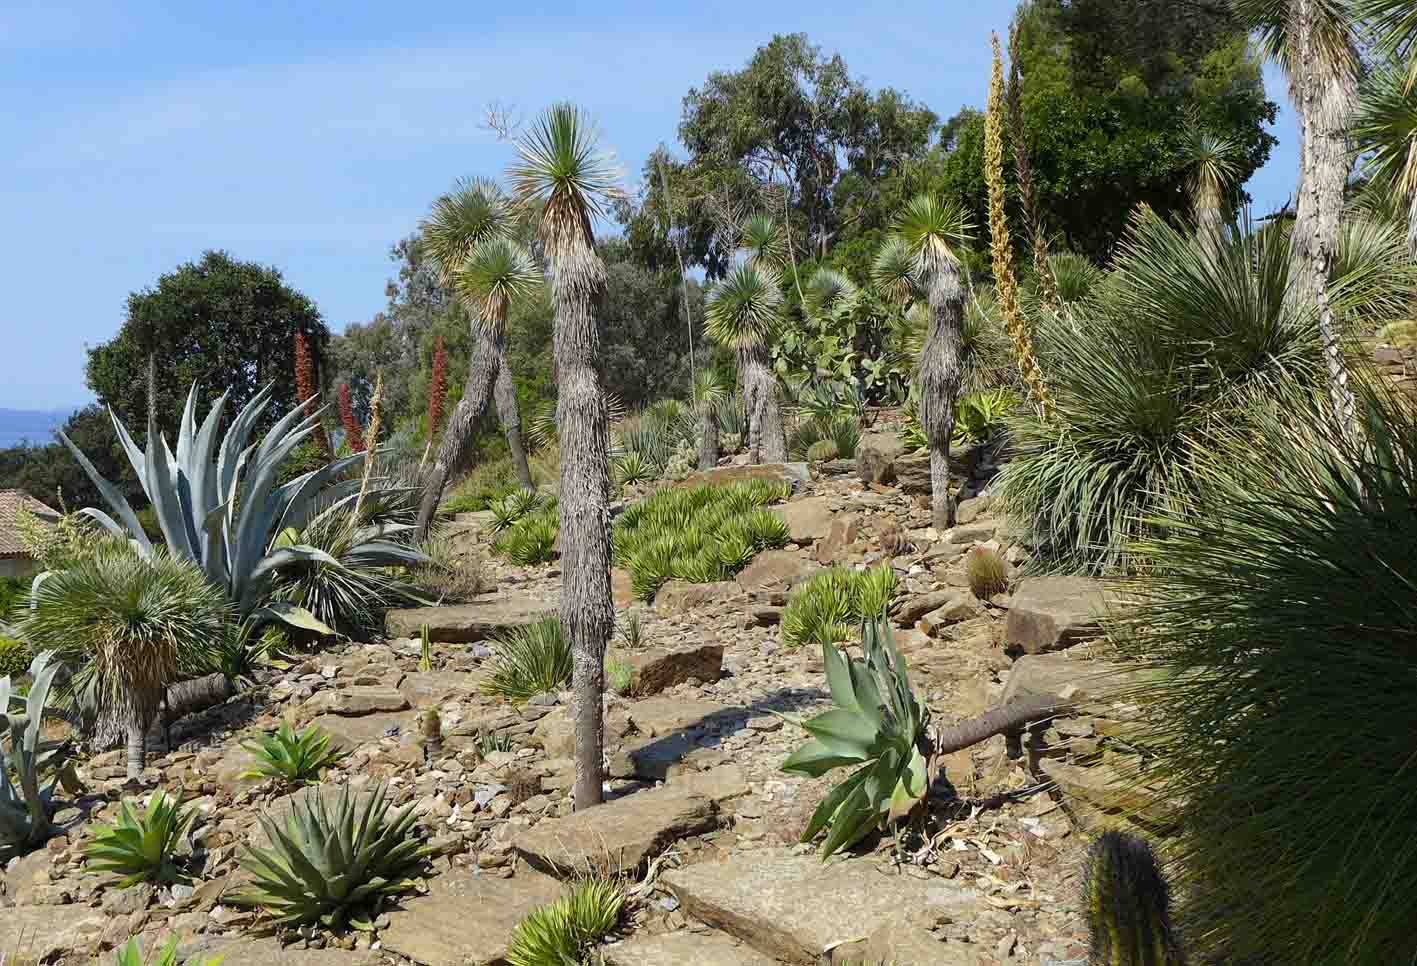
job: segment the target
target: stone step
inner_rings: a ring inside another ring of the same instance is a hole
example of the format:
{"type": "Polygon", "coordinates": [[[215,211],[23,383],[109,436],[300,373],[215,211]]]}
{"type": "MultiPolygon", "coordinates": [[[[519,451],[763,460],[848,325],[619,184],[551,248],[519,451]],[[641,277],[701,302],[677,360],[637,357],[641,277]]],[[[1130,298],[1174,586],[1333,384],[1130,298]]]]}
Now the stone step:
{"type": "Polygon", "coordinates": [[[523,870],[508,879],[466,870],[447,871],[430,879],[428,895],[403,899],[403,908],[392,911],[390,926],[379,933],[384,948],[423,966],[478,966],[505,962],[508,942],[516,925],[535,908],[556,900],[565,892],[560,882],[530,870],[523,870]]]}
{"type": "Polygon", "coordinates": [[[609,966],[776,966],[777,961],[768,957],[722,933],[716,932],[696,933],[683,930],[656,936],[636,936],[624,942],[603,949],[604,962],[609,966]]]}
{"type": "Polygon", "coordinates": [[[802,966],[860,961],[862,955],[889,941],[893,966],[980,966],[978,946],[941,941],[921,927],[899,920],[904,911],[915,917],[968,922],[989,905],[978,890],[952,880],[883,874],[872,857],[822,860],[817,856],[780,849],[730,855],[725,861],[701,863],[664,873],[660,880],[680,902],[686,914],[737,939],[766,956],[802,966]]]}
{"type": "Polygon", "coordinates": [[[391,638],[419,636],[425,623],[434,641],[451,643],[475,642],[493,637],[501,631],[529,624],[542,617],[555,614],[558,607],[543,596],[499,593],[466,604],[432,607],[393,609],[386,613],[386,630],[391,638]]]}

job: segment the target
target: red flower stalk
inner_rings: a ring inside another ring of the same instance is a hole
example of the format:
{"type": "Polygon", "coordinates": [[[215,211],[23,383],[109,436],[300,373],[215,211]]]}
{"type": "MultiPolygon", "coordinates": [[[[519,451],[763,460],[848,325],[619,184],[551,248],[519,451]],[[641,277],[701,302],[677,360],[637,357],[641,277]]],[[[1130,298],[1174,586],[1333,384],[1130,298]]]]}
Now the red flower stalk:
{"type": "Polygon", "coordinates": [[[435,344],[429,393],[428,431],[430,440],[436,435],[441,421],[442,411],[447,392],[447,358],[443,337],[439,335],[435,344]]]}
{"type": "MultiPolygon", "coordinates": [[[[297,401],[302,402],[307,416],[315,414],[316,408],[313,400],[316,393],[316,385],[313,361],[303,332],[297,330],[295,334],[294,349],[295,376],[297,401]]],[[[330,445],[322,424],[318,424],[314,434],[315,440],[323,452],[329,455],[331,451],[330,445]]]]}
{"type": "Polygon", "coordinates": [[[363,452],[366,448],[361,425],[355,417],[353,410],[351,394],[348,383],[341,383],[339,391],[339,414],[352,452],[363,452]]]}

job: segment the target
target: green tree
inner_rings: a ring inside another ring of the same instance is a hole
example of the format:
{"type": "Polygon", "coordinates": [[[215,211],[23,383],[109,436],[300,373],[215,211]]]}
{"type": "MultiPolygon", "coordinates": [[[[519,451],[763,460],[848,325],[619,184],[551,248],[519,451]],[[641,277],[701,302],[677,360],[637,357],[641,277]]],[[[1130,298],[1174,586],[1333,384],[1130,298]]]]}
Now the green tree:
{"type": "Polygon", "coordinates": [[[609,452],[606,400],[600,376],[600,333],[596,313],[606,282],[606,269],[595,248],[591,217],[607,215],[606,199],[619,192],[613,167],[600,149],[598,132],[588,116],[569,103],[559,103],[542,114],[519,140],[520,159],[510,171],[519,199],[538,210],[536,231],[549,263],[555,322],[554,344],[559,386],[557,413],[560,453],[559,508],[563,574],[561,621],[573,649],[576,747],[575,807],[587,808],[603,801],[604,754],[604,657],[614,619],[610,585],[609,452]]]}
{"type": "Polygon", "coordinates": [[[126,321],[113,339],[88,349],[87,383],[100,399],[130,425],[147,425],[147,380],[149,333],[157,331],[156,371],[158,376],[156,416],[159,428],[172,439],[189,387],[194,383],[218,391],[228,390],[234,409],[239,410],[267,383],[275,382],[274,403],[261,425],[267,426],[296,403],[294,378],[294,335],[303,332],[319,373],[323,371],[329,333],[313,301],[287,285],[276,268],[237,260],[222,251],[207,251],[198,262],[189,262],[160,277],[156,286],[133,293],[128,300],[126,321]]]}
{"type": "Polygon", "coordinates": [[[1366,168],[1378,185],[1407,207],[1407,237],[1409,256],[1417,262],[1417,87],[1408,88],[1402,67],[1390,64],[1366,79],[1354,125],[1354,135],[1359,149],[1366,157],[1366,168]]]}
{"type": "MultiPolygon", "coordinates": [[[[42,446],[19,446],[0,449],[0,485],[23,489],[47,504],[54,505],[59,495],[69,508],[102,505],[103,497],[66,447],[57,442],[42,446]]],[[[148,501],[122,449],[109,414],[102,406],[91,404],[74,412],[64,424],[63,430],[91,460],[102,475],[115,485],[135,508],[141,509],[148,501]]]]}

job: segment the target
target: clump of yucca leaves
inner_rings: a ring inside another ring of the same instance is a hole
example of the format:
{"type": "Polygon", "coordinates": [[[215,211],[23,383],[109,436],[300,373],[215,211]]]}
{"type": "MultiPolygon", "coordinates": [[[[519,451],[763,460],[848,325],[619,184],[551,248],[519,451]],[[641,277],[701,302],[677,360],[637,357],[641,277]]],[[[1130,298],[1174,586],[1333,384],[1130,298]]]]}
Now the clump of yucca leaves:
{"type": "Polygon", "coordinates": [[[1130,584],[1136,608],[1114,616],[1112,631],[1120,649],[1151,674],[1127,699],[1146,708],[1149,727],[1134,738],[1150,757],[1145,780],[1179,836],[1172,849],[1181,917],[1197,955],[1228,962],[1301,963],[1317,966],[1411,962],[1417,954],[1411,902],[1417,883],[1417,770],[1415,763],[1417,650],[1417,420],[1410,404],[1359,384],[1361,441],[1349,441],[1320,392],[1257,411],[1248,430],[1225,430],[1193,458],[1198,494],[1191,506],[1158,519],[1159,536],[1141,548],[1157,567],[1130,584]]]}
{"type": "Polygon", "coordinates": [[[814,576],[792,593],[782,617],[783,639],[786,644],[793,647],[808,643],[824,645],[850,639],[854,630],[864,622],[877,619],[886,611],[897,588],[898,579],[888,563],[861,571],[833,567],[814,576]]]}
{"type": "MultiPolygon", "coordinates": [[[[178,947],[178,937],[173,934],[158,952],[155,959],[148,958],[144,953],[136,937],[130,938],[126,945],[115,951],[114,966],[179,966],[177,951],[178,947]]],[[[221,966],[224,958],[219,956],[214,958],[198,960],[194,959],[188,960],[187,966],[221,966]]]]}
{"type": "Polygon", "coordinates": [[[635,597],[650,601],[662,585],[673,578],[694,583],[709,583],[730,578],[748,564],[759,551],[785,546],[789,535],[785,521],[764,507],[785,500],[791,493],[791,484],[764,480],[750,480],[729,484],[667,489],[627,508],[617,521],[614,533],[615,560],[630,570],[635,597]]]}
{"type": "Polygon", "coordinates": [[[625,906],[625,896],[617,882],[595,878],[587,878],[573,885],[567,895],[530,913],[513,931],[506,959],[513,966],[562,966],[581,962],[583,954],[618,925],[625,906]]]}
{"type": "Polygon", "coordinates": [[[549,562],[557,557],[556,544],[559,534],[559,515],[553,500],[549,505],[521,518],[507,529],[493,544],[493,550],[514,564],[525,566],[549,562]]]}
{"type": "Polygon", "coordinates": [[[560,691],[570,683],[573,667],[570,643],[558,616],[551,615],[505,632],[492,642],[498,657],[491,676],[483,684],[484,693],[515,702],[524,701],[539,693],[560,691]]]}
{"type": "Polygon", "coordinates": [[[242,745],[256,760],[255,766],[240,777],[247,778],[272,778],[291,786],[317,782],[325,769],[339,763],[347,754],[330,747],[330,735],[313,725],[296,732],[287,721],[282,723],[276,732],[242,745]]]}
{"type": "Polygon", "coordinates": [[[809,842],[825,829],[828,833],[821,850],[823,858],[851,846],[887,822],[904,817],[927,795],[929,781],[926,757],[929,712],[911,690],[905,661],[895,647],[888,620],[871,618],[863,626],[863,658],[851,658],[839,645],[825,640],[821,646],[833,708],[809,720],[795,723],[813,737],[782,764],[783,770],[817,778],[841,766],[856,769],[821,801],[802,833],[800,841],[809,842]]]}
{"type": "Polygon", "coordinates": [[[1136,836],[1109,830],[1095,840],[1090,848],[1084,872],[1083,895],[1090,936],[1089,966],[1183,966],[1184,956],[1171,926],[1169,889],[1148,843],[1136,836]]]}
{"type": "Polygon", "coordinates": [[[414,888],[413,878],[428,853],[413,834],[414,817],[412,804],[390,815],[384,785],[376,785],[370,793],[352,797],[346,784],[332,808],[315,788],[300,794],[284,824],[264,815],[258,819],[270,842],[266,847],[246,847],[240,865],[255,877],[251,885],[231,898],[236,904],[263,909],[275,927],[318,925],[338,931],[348,923],[364,929],[384,899],[414,888]]]}
{"type": "Polygon", "coordinates": [[[93,839],[84,849],[90,870],[114,873],[122,877],[119,884],[123,888],[144,881],[169,884],[183,879],[173,860],[174,850],[193,822],[195,810],[181,808],[180,799],[159,791],[154,793],[145,811],[137,814],[127,799],[120,802],[120,814],[112,824],[97,828],[93,839]]]}

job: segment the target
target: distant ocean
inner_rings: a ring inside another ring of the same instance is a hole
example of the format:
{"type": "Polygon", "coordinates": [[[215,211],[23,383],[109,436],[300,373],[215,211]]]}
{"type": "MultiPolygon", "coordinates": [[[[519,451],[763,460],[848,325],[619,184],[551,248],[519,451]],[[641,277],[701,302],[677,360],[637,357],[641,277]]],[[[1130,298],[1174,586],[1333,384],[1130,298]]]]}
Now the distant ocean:
{"type": "Polygon", "coordinates": [[[55,441],[54,431],[60,428],[78,406],[52,410],[21,410],[0,408],[0,449],[21,445],[43,446],[55,441]]]}

